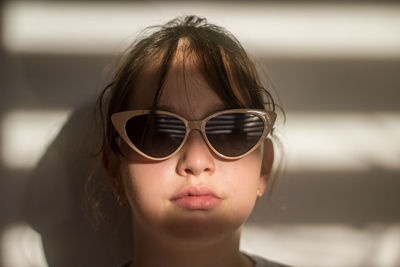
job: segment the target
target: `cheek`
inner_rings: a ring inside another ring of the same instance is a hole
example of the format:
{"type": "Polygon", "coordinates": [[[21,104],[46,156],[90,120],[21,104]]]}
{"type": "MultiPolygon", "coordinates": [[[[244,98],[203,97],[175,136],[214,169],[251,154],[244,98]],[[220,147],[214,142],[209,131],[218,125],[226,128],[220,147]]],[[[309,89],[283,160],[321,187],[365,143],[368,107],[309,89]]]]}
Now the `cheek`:
{"type": "Polygon", "coordinates": [[[249,192],[253,190],[257,190],[260,181],[261,165],[261,159],[260,152],[257,150],[243,158],[233,162],[224,166],[224,172],[229,174],[226,181],[233,187],[237,190],[243,192],[249,192]]]}
{"type": "Polygon", "coordinates": [[[130,204],[133,213],[136,218],[148,218],[160,216],[162,210],[165,205],[168,205],[168,196],[172,189],[170,185],[172,177],[170,173],[171,167],[167,162],[153,163],[151,164],[135,163],[130,162],[122,164],[123,172],[122,178],[126,196],[130,204]]]}
{"type": "Polygon", "coordinates": [[[233,214],[235,214],[242,218],[247,218],[253,209],[257,196],[257,191],[260,185],[261,160],[260,151],[256,151],[239,160],[226,165],[223,170],[226,174],[224,181],[224,193],[229,197],[230,201],[228,203],[233,214]]]}
{"type": "Polygon", "coordinates": [[[125,144],[121,149],[126,158],[122,158],[121,170],[124,188],[128,199],[134,204],[138,201],[143,202],[143,197],[156,195],[161,196],[162,192],[159,188],[163,188],[163,183],[167,180],[163,177],[168,177],[168,172],[167,174],[168,167],[165,166],[165,162],[156,163],[155,162],[145,158],[134,151],[125,144]]]}

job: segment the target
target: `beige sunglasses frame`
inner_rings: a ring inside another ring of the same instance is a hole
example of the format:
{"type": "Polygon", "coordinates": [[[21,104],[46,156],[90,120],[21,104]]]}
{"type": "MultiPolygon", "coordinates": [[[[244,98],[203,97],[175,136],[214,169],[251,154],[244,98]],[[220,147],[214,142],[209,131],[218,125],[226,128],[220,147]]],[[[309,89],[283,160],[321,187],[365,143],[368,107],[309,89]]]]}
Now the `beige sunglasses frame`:
{"type": "Polygon", "coordinates": [[[217,155],[222,158],[232,160],[242,158],[256,149],[268,135],[271,131],[276,119],[276,113],[272,111],[267,111],[260,109],[229,109],[213,113],[201,120],[193,121],[188,120],[181,116],[171,112],[159,110],[152,110],[146,109],[144,110],[134,110],[118,112],[111,115],[111,120],[114,127],[120,136],[134,151],[148,159],[161,161],[169,158],[178,153],[185,143],[191,131],[196,130],[200,131],[203,138],[209,148],[217,155]],[[130,140],[126,132],[125,126],[128,120],[136,116],[150,114],[150,113],[157,114],[163,114],[172,116],[177,118],[184,122],[186,129],[186,133],[179,147],[172,153],[165,157],[160,158],[156,158],[148,155],[139,150],[130,140]],[[263,133],[258,142],[247,152],[241,155],[232,157],[221,154],[213,147],[206,136],[205,127],[207,122],[212,118],[221,115],[231,113],[243,113],[255,115],[262,119],[264,126],[263,133]]]}

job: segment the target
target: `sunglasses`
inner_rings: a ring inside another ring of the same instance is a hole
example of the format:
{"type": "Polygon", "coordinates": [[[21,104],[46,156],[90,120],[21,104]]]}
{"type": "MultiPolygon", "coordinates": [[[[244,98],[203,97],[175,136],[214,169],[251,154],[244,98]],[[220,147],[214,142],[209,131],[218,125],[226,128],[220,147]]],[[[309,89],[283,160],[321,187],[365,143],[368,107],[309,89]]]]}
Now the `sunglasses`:
{"type": "Polygon", "coordinates": [[[194,129],[200,131],[205,142],[212,151],[219,156],[225,159],[238,159],[250,153],[258,147],[266,138],[271,131],[276,119],[276,113],[272,111],[266,111],[259,109],[231,109],[214,113],[199,121],[190,121],[176,114],[167,111],[151,110],[137,110],[125,111],[112,114],[111,119],[116,130],[120,136],[134,151],[147,158],[154,160],[163,160],[172,156],[182,148],[190,133],[194,129]]]}

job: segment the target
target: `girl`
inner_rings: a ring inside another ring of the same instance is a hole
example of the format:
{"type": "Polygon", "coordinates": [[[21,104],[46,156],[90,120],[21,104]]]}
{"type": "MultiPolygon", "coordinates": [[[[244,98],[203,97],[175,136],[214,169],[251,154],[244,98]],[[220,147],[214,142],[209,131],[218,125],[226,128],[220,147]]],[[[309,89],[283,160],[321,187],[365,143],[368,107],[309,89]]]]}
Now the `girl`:
{"type": "Polygon", "coordinates": [[[132,217],[134,248],[132,260],[124,266],[136,267],[153,266],[229,267],[250,266],[284,266],[239,251],[241,228],[251,212],[255,203],[263,194],[270,176],[274,155],[272,142],[268,137],[276,120],[275,104],[269,92],[263,87],[253,64],[238,41],[224,29],[207,23],[205,19],[192,16],[173,20],[134,44],[125,58],[112,81],[101,94],[98,106],[104,117],[104,141],[102,151],[103,164],[120,205],[129,207],[132,217]]]}

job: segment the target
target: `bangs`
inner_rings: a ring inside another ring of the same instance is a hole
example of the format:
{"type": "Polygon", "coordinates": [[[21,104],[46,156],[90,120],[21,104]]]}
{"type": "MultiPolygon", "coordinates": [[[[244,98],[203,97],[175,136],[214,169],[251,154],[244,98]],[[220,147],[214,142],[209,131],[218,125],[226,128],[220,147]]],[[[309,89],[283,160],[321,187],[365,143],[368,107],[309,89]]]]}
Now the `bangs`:
{"type": "Polygon", "coordinates": [[[201,36],[197,36],[194,31],[193,34],[177,39],[162,51],[157,51],[152,57],[155,61],[159,61],[154,77],[157,77],[157,86],[155,92],[152,108],[155,109],[163,90],[169,72],[172,67],[172,61],[178,61],[182,68],[182,79],[186,79],[185,74],[188,69],[196,68],[203,78],[218,96],[227,108],[255,108],[264,109],[263,96],[266,91],[258,82],[254,69],[242,69],[245,64],[244,59],[236,53],[229,52],[232,44],[227,45],[227,39],[220,43],[216,43],[201,36]]]}

